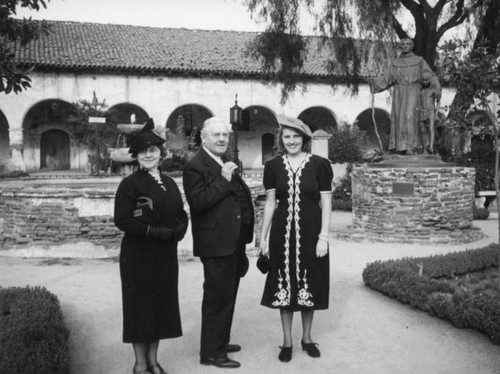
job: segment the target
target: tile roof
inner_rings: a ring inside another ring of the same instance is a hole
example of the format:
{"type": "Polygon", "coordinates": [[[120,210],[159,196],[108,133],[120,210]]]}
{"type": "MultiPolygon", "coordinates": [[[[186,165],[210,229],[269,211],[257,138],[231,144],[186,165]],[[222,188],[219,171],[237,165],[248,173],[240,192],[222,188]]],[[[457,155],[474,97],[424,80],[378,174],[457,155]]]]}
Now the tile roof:
{"type": "MultiPolygon", "coordinates": [[[[53,31],[50,35],[45,35],[23,47],[15,45],[16,61],[25,64],[34,64],[37,70],[59,70],[146,73],[219,75],[243,77],[248,76],[264,77],[260,62],[245,54],[247,44],[259,34],[248,32],[195,30],[108,24],[84,23],[64,21],[48,21],[53,31]]],[[[312,45],[302,74],[309,78],[331,78],[335,76],[327,71],[326,66],[329,56],[326,51],[319,52],[312,45]]]]}

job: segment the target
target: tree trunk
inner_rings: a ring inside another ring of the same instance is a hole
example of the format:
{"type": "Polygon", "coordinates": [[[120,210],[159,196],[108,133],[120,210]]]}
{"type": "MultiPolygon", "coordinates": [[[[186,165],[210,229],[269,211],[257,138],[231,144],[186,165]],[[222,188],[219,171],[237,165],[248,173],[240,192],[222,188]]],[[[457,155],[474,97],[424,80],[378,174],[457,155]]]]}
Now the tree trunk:
{"type": "MultiPolygon", "coordinates": [[[[500,0],[489,0],[485,13],[478,28],[478,30],[471,53],[472,55],[476,49],[482,45],[486,44],[489,52],[493,54],[497,54],[497,47],[500,40],[500,0]]],[[[455,122],[459,120],[460,113],[464,113],[474,102],[474,97],[463,91],[457,91],[450,106],[450,110],[447,118],[455,122]]]]}
{"type": "MultiPolygon", "coordinates": [[[[495,147],[495,179],[494,177],[495,183],[496,198],[497,208],[497,221],[499,240],[498,244],[500,245],[500,193],[499,182],[500,180],[499,169],[500,149],[499,151],[500,143],[499,138],[498,120],[496,124],[495,141],[494,143],[495,147]]],[[[499,285],[500,290],[500,249],[499,251],[499,275],[498,279],[499,285]]]]}

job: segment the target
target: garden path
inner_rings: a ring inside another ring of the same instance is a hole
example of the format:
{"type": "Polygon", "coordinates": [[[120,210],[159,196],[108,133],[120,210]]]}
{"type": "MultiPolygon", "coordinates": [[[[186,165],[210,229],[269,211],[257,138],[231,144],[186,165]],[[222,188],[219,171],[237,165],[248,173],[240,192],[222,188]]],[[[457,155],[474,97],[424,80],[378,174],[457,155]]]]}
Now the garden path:
{"type": "MultiPolygon", "coordinates": [[[[316,313],[313,328],[313,339],[318,343],[323,356],[318,359],[309,358],[300,348],[300,315],[295,317],[293,360],[289,363],[279,363],[277,356],[281,342],[281,330],[278,312],[259,306],[265,277],[255,268],[255,257],[251,257],[251,266],[247,275],[242,281],[236,309],[232,341],[242,345],[242,351],[230,356],[243,363],[237,373],[294,373],[385,374],[392,373],[415,374],[428,373],[451,374],[496,374],[500,372],[500,346],[493,345],[488,338],[477,332],[467,329],[457,329],[448,323],[386,297],[364,286],[360,273],[368,262],[408,256],[424,256],[480,247],[498,241],[497,218],[473,222],[489,236],[475,243],[459,245],[422,245],[349,242],[333,238],[350,224],[350,213],[334,212],[331,230],[331,302],[329,310],[316,313]]],[[[44,286],[59,297],[70,333],[71,374],[115,374],[130,373],[133,365],[132,347],[121,342],[121,300],[118,264],[115,259],[52,258],[48,259],[9,257],[0,257],[0,287],[35,285],[44,286]]],[[[202,366],[198,363],[203,268],[198,260],[180,262],[180,303],[184,334],[182,338],[162,341],[159,352],[160,362],[169,373],[216,373],[219,369],[202,366]]]]}

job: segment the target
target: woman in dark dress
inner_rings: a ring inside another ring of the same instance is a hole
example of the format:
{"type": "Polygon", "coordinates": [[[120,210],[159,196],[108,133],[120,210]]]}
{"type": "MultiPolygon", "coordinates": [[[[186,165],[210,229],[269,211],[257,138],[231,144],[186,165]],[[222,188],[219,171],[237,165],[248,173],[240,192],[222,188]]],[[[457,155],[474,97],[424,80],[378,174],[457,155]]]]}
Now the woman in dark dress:
{"type": "Polygon", "coordinates": [[[123,313],[123,342],[132,343],[135,356],[133,374],[165,374],[157,359],[159,340],[178,337],[182,335],[178,296],[178,273],[177,244],[183,237],[187,228],[188,220],[179,189],[173,180],[159,171],[158,165],[165,152],[162,144],[166,141],[153,133],[154,125],[151,118],[138,135],[131,141],[129,151],[139,164],[139,169],[121,181],[116,194],[114,218],[115,225],[124,232],[120,255],[120,270],[122,289],[123,313]]]}
{"type": "Polygon", "coordinates": [[[302,348],[312,357],[320,357],[320,352],[311,338],[311,328],[315,310],[327,309],[329,302],[329,272],[328,233],[330,221],[333,173],[329,161],[321,157],[309,153],[312,134],[308,126],[301,121],[293,118],[278,116],[280,127],[278,138],[278,146],[283,154],[266,163],[264,171],[264,186],[267,194],[264,212],[259,253],[270,256],[271,268],[267,276],[261,304],[267,307],[279,309],[280,313],[284,338],[278,358],[284,363],[292,359],[292,326],[294,311],[301,311],[303,329],[301,342],[302,348]],[[269,231],[269,248],[266,244],[269,231]]]}

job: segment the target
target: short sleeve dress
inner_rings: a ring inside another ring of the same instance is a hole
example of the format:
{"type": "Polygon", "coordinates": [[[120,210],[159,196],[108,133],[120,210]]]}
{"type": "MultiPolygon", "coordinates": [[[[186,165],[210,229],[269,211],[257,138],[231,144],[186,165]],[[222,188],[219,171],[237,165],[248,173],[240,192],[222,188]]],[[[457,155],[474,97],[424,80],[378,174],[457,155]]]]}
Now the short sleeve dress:
{"type": "Polygon", "coordinates": [[[327,309],[329,304],[329,255],[318,258],[316,254],[316,246],[321,228],[321,209],[320,204],[321,192],[332,192],[332,185],[333,173],[329,161],[324,158],[308,153],[296,171],[292,169],[286,156],[278,156],[266,163],[264,171],[264,186],[266,190],[276,189],[277,206],[272,219],[269,240],[269,248],[271,268],[267,275],[261,303],[265,307],[285,309],[293,311],[306,310],[318,310],[327,309]]]}

